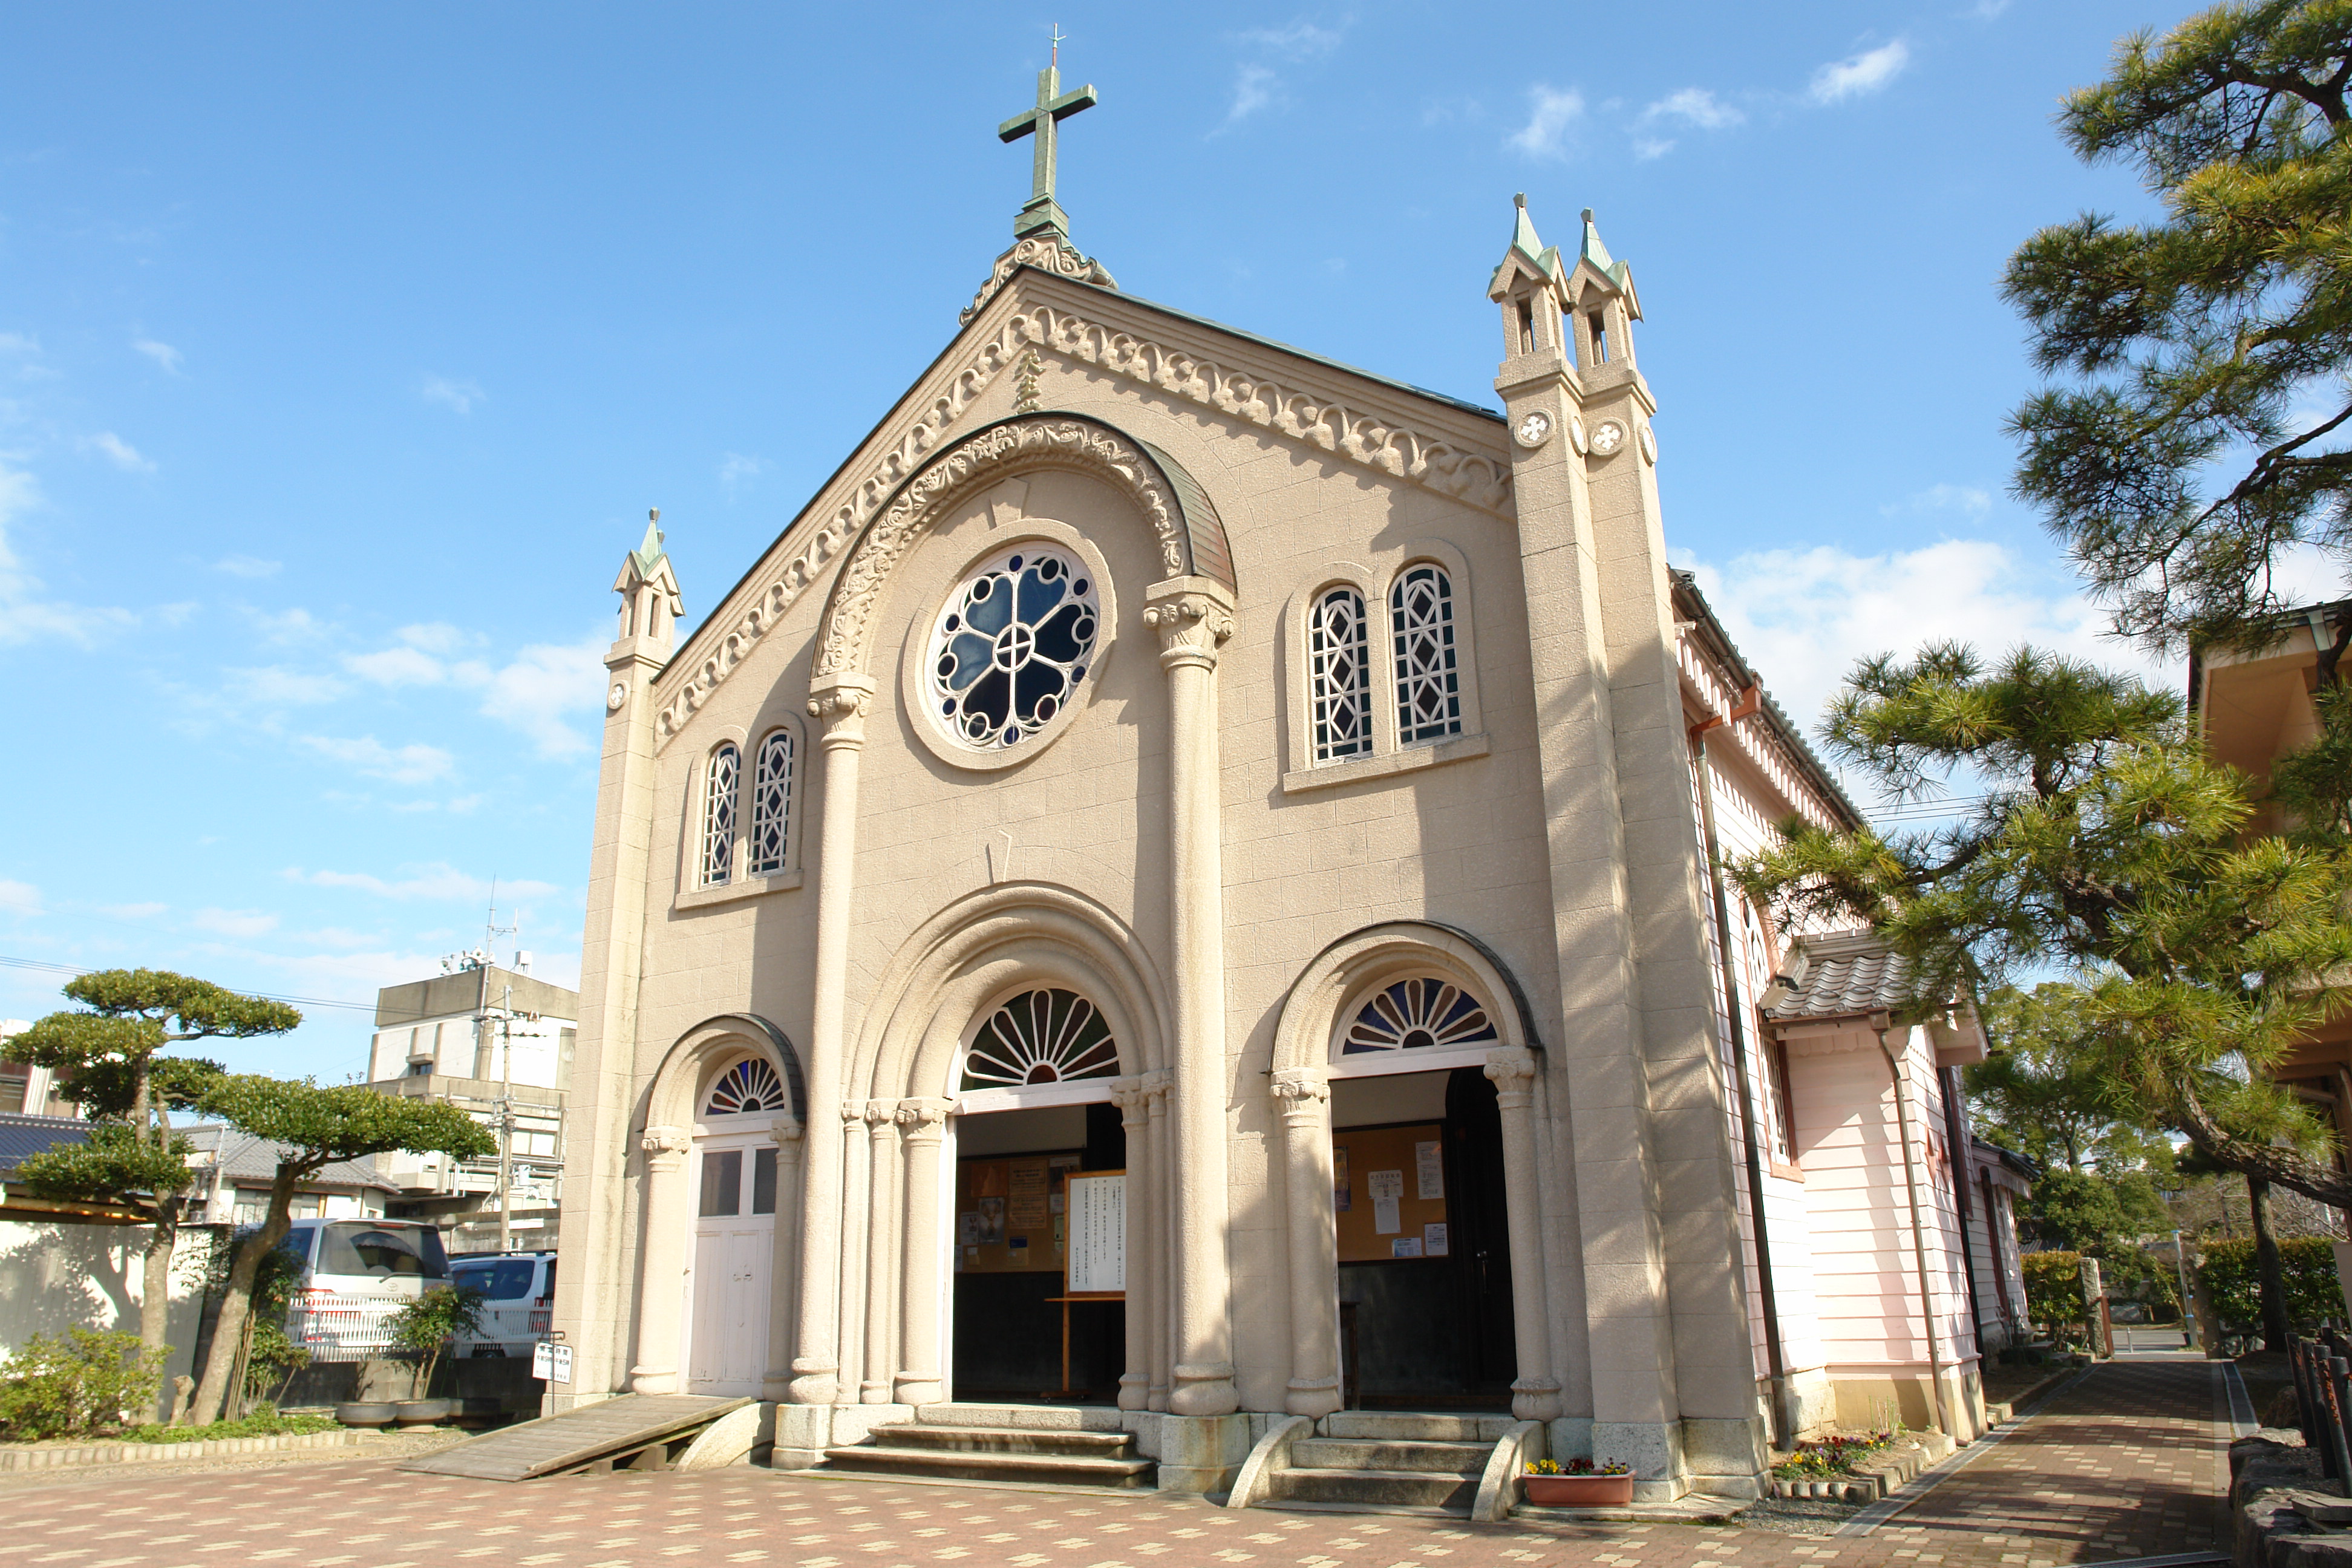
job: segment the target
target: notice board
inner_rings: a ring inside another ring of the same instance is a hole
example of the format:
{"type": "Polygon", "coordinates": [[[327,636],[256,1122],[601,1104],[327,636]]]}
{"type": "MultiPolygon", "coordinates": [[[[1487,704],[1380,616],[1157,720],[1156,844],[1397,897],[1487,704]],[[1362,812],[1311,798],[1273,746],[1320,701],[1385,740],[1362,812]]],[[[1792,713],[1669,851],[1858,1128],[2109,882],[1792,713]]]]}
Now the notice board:
{"type": "Polygon", "coordinates": [[[1067,1182],[1069,1233],[1067,1290],[1071,1294],[1124,1292],[1125,1207],[1125,1172],[1072,1173],[1067,1182]]]}
{"type": "Polygon", "coordinates": [[[964,1159],[957,1162],[954,1265],[958,1272],[1058,1272],[1064,1269],[1067,1225],[1066,1184],[1081,1162],[1082,1154],[1072,1152],[964,1159]]]}
{"type": "Polygon", "coordinates": [[[1450,1256],[1452,1247],[1444,1181],[1443,1122],[1334,1131],[1333,1140],[1334,1198],[1339,1261],[1362,1262],[1450,1256]]]}

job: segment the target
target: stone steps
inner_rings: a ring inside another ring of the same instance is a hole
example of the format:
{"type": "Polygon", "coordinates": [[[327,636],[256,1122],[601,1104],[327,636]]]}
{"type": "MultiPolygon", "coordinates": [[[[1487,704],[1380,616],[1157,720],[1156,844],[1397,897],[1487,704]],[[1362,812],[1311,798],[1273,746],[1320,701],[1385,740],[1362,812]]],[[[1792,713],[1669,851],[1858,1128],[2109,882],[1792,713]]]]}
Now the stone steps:
{"type": "Polygon", "coordinates": [[[1282,1469],[1272,1478],[1271,1505],[1279,1507],[1293,1502],[1308,1502],[1370,1510],[1405,1508],[1434,1510],[1466,1517],[1476,1492],[1477,1476],[1411,1470],[1297,1468],[1282,1469]]]}
{"type": "Polygon", "coordinates": [[[1339,1469],[1359,1468],[1478,1475],[1493,1447],[1486,1443],[1319,1438],[1301,1439],[1292,1446],[1291,1463],[1297,1468],[1339,1469]]]}
{"type": "Polygon", "coordinates": [[[1475,1499],[1479,1480],[1495,1444],[1511,1426],[1507,1417],[1349,1411],[1334,1413],[1316,1422],[1315,1434],[1291,1443],[1288,1464],[1268,1475],[1264,1505],[1355,1511],[1394,1511],[1466,1517],[1475,1499]]]}
{"type": "Polygon", "coordinates": [[[943,1479],[1120,1489],[1148,1489],[1157,1485],[1157,1465],[1135,1453],[1133,1435],[1118,1430],[1118,1411],[1078,1407],[935,1405],[918,1407],[916,1421],[877,1425],[861,1443],[828,1447],[821,1469],[834,1472],[900,1477],[911,1479],[943,1479]]]}

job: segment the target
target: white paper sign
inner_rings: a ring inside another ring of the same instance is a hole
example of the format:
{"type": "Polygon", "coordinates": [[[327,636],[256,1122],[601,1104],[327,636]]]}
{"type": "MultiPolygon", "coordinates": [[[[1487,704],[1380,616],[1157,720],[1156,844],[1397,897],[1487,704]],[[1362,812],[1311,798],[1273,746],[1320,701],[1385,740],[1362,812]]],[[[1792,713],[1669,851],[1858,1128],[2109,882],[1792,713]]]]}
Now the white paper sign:
{"type": "Polygon", "coordinates": [[[1448,1256],[1450,1248],[1448,1226],[1441,1221],[1423,1225],[1423,1246],[1425,1255],[1433,1258],[1448,1256]]]}
{"type": "Polygon", "coordinates": [[[1401,1231],[1400,1199],[1393,1196],[1376,1196],[1373,1200],[1374,1221],[1376,1235],[1392,1235],[1401,1231]]]}
{"type": "Polygon", "coordinates": [[[1391,1257],[1399,1258],[1418,1258],[1423,1256],[1423,1243],[1420,1237],[1399,1237],[1391,1242],[1391,1257]]]}
{"type": "Polygon", "coordinates": [[[1081,1175],[1074,1173],[1066,1178],[1069,1222],[1066,1288],[1069,1293],[1123,1292],[1125,1239],[1124,1174],[1081,1175]]]}
{"type": "Polygon", "coordinates": [[[531,1377],[543,1381],[551,1379],[552,1372],[552,1344],[546,1340],[534,1342],[532,1352],[531,1377]]]}
{"type": "Polygon", "coordinates": [[[551,1346],[551,1380],[555,1383],[568,1384],[572,1381],[574,1352],[572,1346],[561,1344],[551,1346]]]}
{"type": "Polygon", "coordinates": [[[1437,1141],[1416,1142],[1415,1152],[1418,1198],[1422,1200],[1442,1200],[1444,1196],[1444,1189],[1441,1143],[1437,1141]]]}

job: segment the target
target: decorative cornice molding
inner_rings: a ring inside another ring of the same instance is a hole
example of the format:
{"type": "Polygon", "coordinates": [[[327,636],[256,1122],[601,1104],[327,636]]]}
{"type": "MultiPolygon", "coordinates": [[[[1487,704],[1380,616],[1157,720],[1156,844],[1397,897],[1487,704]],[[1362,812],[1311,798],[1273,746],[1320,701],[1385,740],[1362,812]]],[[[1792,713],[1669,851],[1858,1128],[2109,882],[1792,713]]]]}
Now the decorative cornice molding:
{"type": "Polygon", "coordinates": [[[1042,349],[1069,362],[1090,365],[1351,460],[1485,510],[1508,516],[1512,502],[1510,465],[1449,440],[1244,370],[1235,370],[1067,311],[1041,305],[1011,316],[986,340],[831,515],[807,522],[808,539],[777,568],[747,610],[689,667],[673,661],[661,684],[678,679],[656,716],[656,746],[663,747],[814,584],[827,566],[920,468],[952,424],[1030,350],[1042,349]]]}
{"type": "Polygon", "coordinates": [[[1071,280],[1116,290],[1118,286],[1107,269],[1055,235],[1041,235],[1022,239],[997,259],[991,277],[959,316],[960,325],[969,325],[1021,267],[1032,267],[1071,280]]]}

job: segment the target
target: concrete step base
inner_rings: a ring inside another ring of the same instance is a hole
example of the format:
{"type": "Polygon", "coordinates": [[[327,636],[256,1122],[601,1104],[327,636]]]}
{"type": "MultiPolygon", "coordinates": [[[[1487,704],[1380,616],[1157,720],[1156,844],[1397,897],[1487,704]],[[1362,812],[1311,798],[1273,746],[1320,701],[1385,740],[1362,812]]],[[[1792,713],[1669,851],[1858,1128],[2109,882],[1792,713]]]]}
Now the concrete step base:
{"type": "Polygon", "coordinates": [[[1282,1504],[1297,1501],[1360,1507],[1411,1507],[1466,1513],[1476,1495],[1477,1480],[1475,1475],[1381,1468],[1325,1468],[1297,1467],[1277,1471],[1272,1478],[1272,1500],[1282,1504]]]}
{"type": "Polygon", "coordinates": [[[912,1423],[893,1423],[874,1427],[869,1441],[890,1447],[1118,1458],[1125,1456],[1131,1444],[1127,1434],[1056,1428],[982,1427],[912,1423]]]}
{"type": "Polygon", "coordinates": [[[1507,1415],[1490,1416],[1344,1411],[1328,1415],[1318,1421],[1317,1429],[1320,1437],[1382,1442],[1443,1442],[1480,1443],[1491,1447],[1515,1423],[1507,1415]]]}
{"type": "Polygon", "coordinates": [[[1369,1469],[1440,1473],[1473,1478],[1479,1475],[1492,1451],[1491,1443],[1415,1441],[1379,1441],[1319,1437],[1299,1439],[1291,1447],[1291,1465],[1301,1468],[1334,1469],[1369,1469]]]}
{"type": "Polygon", "coordinates": [[[937,1447],[906,1447],[870,1443],[826,1449],[822,1471],[849,1471],[918,1478],[939,1478],[976,1481],[1010,1481],[1118,1489],[1150,1489],[1155,1484],[1156,1465],[1150,1459],[1084,1457],[1078,1455],[937,1447]]]}
{"type": "Polygon", "coordinates": [[[1121,1432],[1123,1413],[1111,1406],[1001,1405],[943,1403],[916,1406],[917,1423],[952,1427],[1121,1432]]]}

